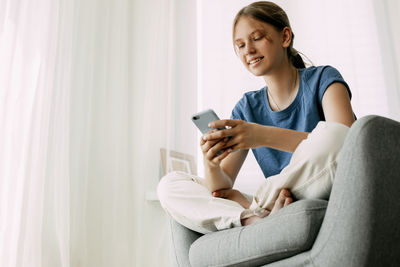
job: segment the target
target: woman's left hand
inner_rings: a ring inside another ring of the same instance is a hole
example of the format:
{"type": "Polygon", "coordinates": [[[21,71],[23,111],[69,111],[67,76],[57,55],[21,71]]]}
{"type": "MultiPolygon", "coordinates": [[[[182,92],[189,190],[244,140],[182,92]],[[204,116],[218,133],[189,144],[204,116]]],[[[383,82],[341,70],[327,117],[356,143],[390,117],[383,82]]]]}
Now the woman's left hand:
{"type": "Polygon", "coordinates": [[[221,139],[225,137],[230,137],[230,140],[226,144],[224,148],[230,148],[233,150],[242,149],[242,150],[254,148],[261,146],[265,137],[265,127],[259,124],[253,123],[249,123],[245,121],[241,120],[217,120],[209,124],[209,128],[214,128],[227,126],[231,127],[223,130],[219,130],[215,132],[205,135],[206,140],[210,140],[221,139]]]}

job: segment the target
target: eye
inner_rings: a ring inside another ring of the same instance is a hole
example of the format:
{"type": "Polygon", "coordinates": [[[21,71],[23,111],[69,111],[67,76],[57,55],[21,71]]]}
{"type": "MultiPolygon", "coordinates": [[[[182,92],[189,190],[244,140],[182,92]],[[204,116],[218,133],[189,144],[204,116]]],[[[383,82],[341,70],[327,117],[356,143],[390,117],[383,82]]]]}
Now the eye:
{"type": "Polygon", "coordinates": [[[241,43],[239,44],[237,44],[237,46],[239,49],[244,48],[245,44],[241,43]]]}
{"type": "Polygon", "coordinates": [[[263,38],[262,34],[261,36],[258,36],[254,37],[254,41],[257,41],[262,39],[263,38]]]}

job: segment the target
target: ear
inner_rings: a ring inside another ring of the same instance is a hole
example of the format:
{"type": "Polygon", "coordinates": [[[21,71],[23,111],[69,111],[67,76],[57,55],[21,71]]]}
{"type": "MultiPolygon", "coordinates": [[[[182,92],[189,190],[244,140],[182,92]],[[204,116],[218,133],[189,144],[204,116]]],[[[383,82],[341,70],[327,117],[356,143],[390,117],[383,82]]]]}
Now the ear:
{"type": "Polygon", "coordinates": [[[289,47],[292,39],[292,32],[290,28],[286,26],[282,31],[282,47],[285,48],[289,47]]]}

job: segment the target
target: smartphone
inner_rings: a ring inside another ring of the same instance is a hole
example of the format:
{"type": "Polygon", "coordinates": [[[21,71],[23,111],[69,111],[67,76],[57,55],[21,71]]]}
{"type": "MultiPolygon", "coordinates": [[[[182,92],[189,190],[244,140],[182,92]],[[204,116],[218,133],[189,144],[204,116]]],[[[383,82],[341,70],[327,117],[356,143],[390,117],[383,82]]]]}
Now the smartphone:
{"type": "MultiPolygon", "coordinates": [[[[206,110],[192,115],[192,118],[191,118],[194,123],[202,133],[203,134],[205,134],[214,129],[209,127],[208,126],[209,123],[220,119],[212,109],[208,109],[206,110]]],[[[220,155],[222,154],[224,150],[219,150],[216,155],[220,155]]],[[[226,127],[218,127],[218,128],[215,129],[222,130],[227,128],[226,127]]]]}
{"type": "MultiPolygon", "coordinates": [[[[207,110],[194,114],[193,114],[191,118],[194,123],[202,133],[203,134],[204,134],[216,128],[212,128],[208,127],[208,124],[213,121],[219,120],[219,119],[215,112],[211,109],[207,109],[207,110]]],[[[220,130],[225,129],[225,127],[219,127],[216,129],[220,130]]]]}

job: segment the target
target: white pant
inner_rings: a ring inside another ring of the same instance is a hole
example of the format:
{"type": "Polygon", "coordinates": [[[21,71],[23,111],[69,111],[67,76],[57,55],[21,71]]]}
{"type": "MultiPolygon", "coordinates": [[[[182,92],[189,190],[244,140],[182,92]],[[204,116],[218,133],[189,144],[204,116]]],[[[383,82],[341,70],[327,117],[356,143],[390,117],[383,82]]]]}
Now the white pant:
{"type": "Polygon", "coordinates": [[[249,209],[244,209],[238,202],[212,196],[211,192],[206,188],[204,179],[199,177],[181,172],[171,172],[161,179],[157,189],[158,196],[162,206],[171,217],[188,228],[201,233],[207,233],[232,227],[241,226],[241,219],[260,214],[266,209],[271,210],[279,193],[282,188],[287,188],[296,199],[314,198],[323,199],[328,199],[335,175],[338,156],[349,128],[343,124],[328,122],[319,122],[316,128],[299,145],[293,154],[290,163],[278,174],[267,178],[257,191],[254,197],[245,195],[252,203],[249,209]]]}

